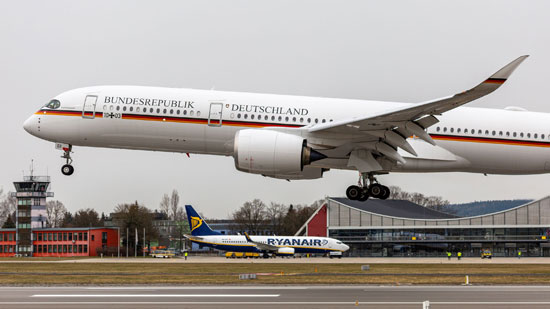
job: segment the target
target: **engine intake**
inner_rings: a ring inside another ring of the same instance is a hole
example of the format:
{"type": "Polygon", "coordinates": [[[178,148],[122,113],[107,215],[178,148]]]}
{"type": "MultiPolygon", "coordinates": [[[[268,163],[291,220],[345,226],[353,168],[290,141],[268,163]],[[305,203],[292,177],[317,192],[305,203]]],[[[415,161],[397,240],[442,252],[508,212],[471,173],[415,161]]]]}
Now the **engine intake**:
{"type": "Polygon", "coordinates": [[[316,161],[327,157],[307,146],[307,140],[299,136],[270,130],[250,129],[238,131],[235,136],[233,157],[234,156],[236,168],[241,171],[252,173],[269,175],[286,174],[293,174],[302,172],[304,167],[316,161]]]}

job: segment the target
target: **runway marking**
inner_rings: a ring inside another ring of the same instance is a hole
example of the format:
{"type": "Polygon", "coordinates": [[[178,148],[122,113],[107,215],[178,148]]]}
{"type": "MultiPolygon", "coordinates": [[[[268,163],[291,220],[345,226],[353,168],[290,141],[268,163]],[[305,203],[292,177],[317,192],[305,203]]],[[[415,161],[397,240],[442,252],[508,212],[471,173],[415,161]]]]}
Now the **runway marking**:
{"type": "Polygon", "coordinates": [[[187,286],[177,287],[160,286],[156,287],[88,287],[83,289],[92,290],[219,290],[266,290],[266,289],[270,290],[274,289],[281,290],[303,290],[310,289],[310,287],[306,287],[300,286],[301,287],[287,286],[258,286],[254,287],[242,286],[232,286],[222,287],[224,286],[209,287],[191,286],[185,287],[187,286]]]}
{"type": "MultiPolygon", "coordinates": [[[[218,305],[222,304],[227,305],[352,305],[356,304],[361,305],[410,305],[423,304],[422,301],[383,302],[329,302],[228,302],[224,301],[214,302],[175,302],[171,301],[167,302],[152,301],[144,302],[85,302],[87,301],[79,302],[72,301],[68,302],[0,302],[0,305],[82,305],[111,305],[115,304],[122,305],[183,305],[218,305]]],[[[550,305],[550,302],[450,302],[430,301],[430,304],[435,305],[550,305]]]]}
{"type": "Polygon", "coordinates": [[[156,298],[154,297],[161,298],[159,297],[167,298],[172,297],[176,298],[193,297],[191,298],[214,297],[218,298],[221,297],[233,297],[231,298],[240,297],[279,297],[281,294],[35,294],[30,297],[45,298],[84,298],[88,297],[93,298],[99,297],[106,298],[156,298]]]}

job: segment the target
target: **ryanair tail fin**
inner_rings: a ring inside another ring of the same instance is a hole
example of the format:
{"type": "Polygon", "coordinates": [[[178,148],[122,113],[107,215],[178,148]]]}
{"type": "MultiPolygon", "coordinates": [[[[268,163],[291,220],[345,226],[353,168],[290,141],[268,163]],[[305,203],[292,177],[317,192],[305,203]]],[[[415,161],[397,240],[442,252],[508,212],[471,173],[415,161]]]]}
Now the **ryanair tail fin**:
{"type": "Polygon", "coordinates": [[[199,236],[216,235],[220,235],[220,233],[213,231],[204,220],[195,210],[190,204],[185,206],[192,237],[193,236],[199,236]]]}

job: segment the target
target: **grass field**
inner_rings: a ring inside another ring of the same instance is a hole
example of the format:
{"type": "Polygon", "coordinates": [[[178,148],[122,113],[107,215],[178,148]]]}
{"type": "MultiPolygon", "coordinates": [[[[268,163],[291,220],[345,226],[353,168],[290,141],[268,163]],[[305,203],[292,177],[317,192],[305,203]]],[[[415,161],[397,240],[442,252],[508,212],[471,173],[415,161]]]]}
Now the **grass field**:
{"type": "Polygon", "coordinates": [[[0,263],[0,285],[126,285],[130,284],[147,285],[176,284],[182,285],[189,284],[391,284],[463,284],[467,274],[472,284],[550,284],[550,265],[510,264],[487,265],[425,264],[371,264],[370,270],[361,272],[361,264],[289,264],[285,263],[255,264],[225,264],[221,263],[203,264],[159,264],[137,263],[47,263],[0,263]],[[238,275],[242,273],[257,273],[258,280],[239,280],[238,275]]]}

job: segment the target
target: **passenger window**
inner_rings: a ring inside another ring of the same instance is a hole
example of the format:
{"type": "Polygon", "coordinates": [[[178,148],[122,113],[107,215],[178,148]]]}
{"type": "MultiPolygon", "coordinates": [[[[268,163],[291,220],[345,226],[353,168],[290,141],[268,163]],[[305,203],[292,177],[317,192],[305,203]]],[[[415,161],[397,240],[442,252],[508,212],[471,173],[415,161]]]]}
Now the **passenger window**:
{"type": "Polygon", "coordinates": [[[309,123],[311,123],[311,118],[308,118],[307,121],[309,123]]]}
{"type": "Polygon", "coordinates": [[[517,133],[515,132],[513,132],[513,137],[516,137],[517,135],[517,133]]]}
{"type": "Polygon", "coordinates": [[[250,118],[253,120],[255,116],[252,114],[250,118]]]}
{"type": "Polygon", "coordinates": [[[293,122],[296,122],[296,117],[293,117],[293,122]]]}
{"type": "Polygon", "coordinates": [[[197,111],[197,114],[196,114],[198,118],[201,114],[201,112],[199,111],[197,111]]]}
{"type": "Polygon", "coordinates": [[[544,139],[545,138],[544,134],[541,134],[541,139],[544,139]]]}
{"type": "Polygon", "coordinates": [[[282,116],[279,116],[278,119],[278,121],[281,121],[282,120],[282,116]]]}
{"type": "Polygon", "coordinates": [[[510,132],[507,131],[506,134],[507,138],[508,137],[510,136],[510,132]]]}
{"type": "Polygon", "coordinates": [[[300,118],[300,122],[303,123],[304,122],[304,118],[300,118]]]}
{"type": "Polygon", "coordinates": [[[163,109],[163,114],[166,114],[167,113],[167,109],[163,109]]]}
{"type": "Polygon", "coordinates": [[[289,121],[289,117],[287,117],[289,116],[285,117],[285,121],[288,122],[289,121]]]}
{"type": "Polygon", "coordinates": [[[271,119],[273,121],[275,121],[275,116],[272,116],[271,119]]]}
{"type": "Polygon", "coordinates": [[[194,115],[194,111],[192,109],[189,114],[191,115],[189,116],[193,116],[194,115]]]}
{"type": "Polygon", "coordinates": [[[248,114],[244,114],[244,119],[248,119],[248,114]]]}
{"type": "Polygon", "coordinates": [[[130,107],[129,110],[131,113],[133,111],[133,107],[130,107]]]}
{"type": "Polygon", "coordinates": [[[126,106],[124,106],[122,110],[125,111],[126,111],[126,106]]]}
{"type": "Polygon", "coordinates": [[[322,123],[325,123],[327,121],[324,119],[322,119],[322,123]]]}
{"type": "Polygon", "coordinates": [[[112,104],[110,107],[111,112],[112,111],[114,110],[114,106],[112,104]]]}
{"type": "Polygon", "coordinates": [[[137,107],[136,110],[136,112],[140,112],[140,107],[137,107]]]}
{"type": "Polygon", "coordinates": [[[187,110],[184,110],[183,113],[183,115],[187,115],[187,110]]]}
{"type": "Polygon", "coordinates": [[[454,128],[450,128],[450,132],[453,133],[454,133],[454,128]]]}
{"type": "Polygon", "coordinates": [[[531,136],[531,134],[529,133],[527,133],[527,138],[530,138],[531,136]]]}
{"type": "Polygon", "coordinates": [[[535,140],[536,139],[538,138],[538,134],[535,133],[534,136],[535,140]]]}
{"type": "Polygon", "coordinates": [[[489,131],[487,129],[485,132],[485,135],[489,135],[489,131]]]}
{"type": "Polygon", "coordinates": [[[445,126],[443,129],[443,132],[446,132],[447,130],[447,128],[445,126]]]}
{"type": "Polygon", "coordinates": [[[176,114],[179,115],[180,115],[180,110],[178,110],[180,109],[176,110],[176,114]]]}
{"type": "Polygon", "coordinates": [[[156,112],[158,113],[156,114],[160,114],[161,111],[160,108],[157,108],[156,112]]]}
{"type": "Polygon", "coordinates": [[[439,132],[440,131],[440,127],[436,127],[436,132],[439,132]]]}
{"type": "Polygon", "coordinates": [[[170,109],[170,114],[173,114],[173,109],[170,109]]]}
{"type": "Polygon", "coordinates": [[[120,110],[120,106],[117,106],[116,109],[118,112],[120,110]]]}
{"type": "Polygon", "coordinates": [[[268,115],[265,115],[264,120],[266,120],[267,121],[269,117],[268,115]]]}
{"type": "Polygon", "coordinates": [[[478,135],[481,135],[482,134],[482,130],[478,130],[478,135]]]}
{"type": "Polygon", "coordinates": [[[475,129],[471,129],[471,134],[475,134],[475,129]]]}
{"type": "Polygon", "coordinates": [[[493,137],[494,136],[496,135],[496,131],[493,130],[492,133],[493,137]]]}
{"type": "Polygon", "coordinates": [[[499,136],[502,136],[503,134],[503,132],[501,131],[499,131],[499,136]]]}
{"type": "Polygon", "coordinates": [[[522,131],[520,134],[521,139],[522,138],[524,137],[524,133],[522,131]]]}
{"type": "Polygon", "coordinates": [[[459,127],[457,130],[457,133],[460,133],[461,131],[461,129],[459,127]]]}
{"type": "Polygon", "coordinates": [[[315,123],[318,123],[318,119],[316,117],[315,119],[315,123]]]}

